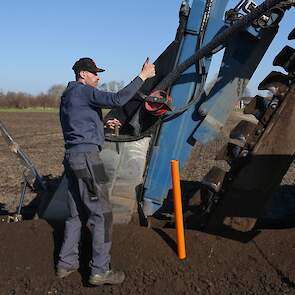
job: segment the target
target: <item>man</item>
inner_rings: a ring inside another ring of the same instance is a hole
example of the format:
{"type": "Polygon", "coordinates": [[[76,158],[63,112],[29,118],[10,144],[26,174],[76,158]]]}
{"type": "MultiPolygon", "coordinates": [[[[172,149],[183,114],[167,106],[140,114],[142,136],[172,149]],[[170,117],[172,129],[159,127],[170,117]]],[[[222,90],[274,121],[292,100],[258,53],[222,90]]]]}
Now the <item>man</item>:
{"type": "MultiPolygon", "coordinates": [[[[89,281],[92,285],[113,284],[120,284],[125,280],[125,274],[121,271],[110,270],[110,256],[112,225],[112,212],[106,185],[108,180],[99,153],[104,140],[104,127],[102,121],[101,107],[116,107],[124,105],[132,98],[142,85],[145,80],[155,76],[155,66],[146,60],[139,75],[128,85],[118,92],[114,93],[99,91],[96,87],[100,78],[97,73],[105,71],[96,66],[95,62],[89,58],[81,58],[72,66],[77,80],[69,83],[61,98],[60,111],[60,118],[65,144],[65,155],[64,162],[65,172],[68,179],[68,204],[70,211],[70,216],[66,221],[64,239],[57,266],[57,276],[62,279],[78,269],[79,265],[78,249],[81,233],[82,224],[86,223],[92,235],[92,259],[90,263],[91,273],[89,281]]],[[[111,129],[119,122],[110,122],[111,129]]]]}

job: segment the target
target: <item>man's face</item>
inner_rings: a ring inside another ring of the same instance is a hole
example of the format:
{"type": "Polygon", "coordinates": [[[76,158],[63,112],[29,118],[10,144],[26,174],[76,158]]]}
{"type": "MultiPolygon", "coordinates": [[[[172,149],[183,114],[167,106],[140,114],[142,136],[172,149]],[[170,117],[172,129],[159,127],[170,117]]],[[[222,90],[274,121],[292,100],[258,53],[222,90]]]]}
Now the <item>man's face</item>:
{"type": "Polygon", "coordinates": [[[80,78],[81,76],[82,80],[81,82],[87,85],[91,86],[96,87],[100,78],[97,74],[86,71],[81,71],[80,74],[80,78]]]}

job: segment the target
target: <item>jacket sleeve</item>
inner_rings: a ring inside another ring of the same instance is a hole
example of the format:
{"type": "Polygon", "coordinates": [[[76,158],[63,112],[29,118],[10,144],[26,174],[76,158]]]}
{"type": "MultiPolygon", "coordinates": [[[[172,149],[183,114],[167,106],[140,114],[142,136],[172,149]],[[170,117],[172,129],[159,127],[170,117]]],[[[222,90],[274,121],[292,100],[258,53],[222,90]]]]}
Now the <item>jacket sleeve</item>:
{"type": "Polygon", "coordinates": [[[92,106],[97,107],[108,107],[110,108],[122,106],[128,102],[136,93],[140,88],[144,82],[143,81],[138,75],[135,79],[122,89],[116,93],[101,91],[95,88],[93,90],[93,95],[91,101],[90,101],[92,106]]]}

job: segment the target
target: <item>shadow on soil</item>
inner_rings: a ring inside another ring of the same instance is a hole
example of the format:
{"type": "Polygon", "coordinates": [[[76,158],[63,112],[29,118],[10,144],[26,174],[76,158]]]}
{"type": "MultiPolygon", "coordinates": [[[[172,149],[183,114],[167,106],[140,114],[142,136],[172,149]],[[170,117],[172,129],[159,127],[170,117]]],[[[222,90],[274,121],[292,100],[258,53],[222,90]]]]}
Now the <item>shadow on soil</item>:
{"type": "Polygon", "coordinates": [[[177,245],[176,243],[166,232],[159,228],[153,228],[153,229],[167,244],[175,253],[176,255],[177,253],[177,245]]]}
{"type": "MultiPolygon", "coordinates": [[[[281,185],[278,189],[271,197],[267,203],[262,214],[253,230],[248,232],[242,232],[225,227],[221,227],[216,230],[212,230],[208,231],[204,229],[206,224],[210,218],[210,214],[203,214],[202,202],[200,194],[201,183],[192,181],[181,181],[182,198],[184,221],[184,225],[186,229],[203,231],[209,234],[216,235],[241,242],[246,243],[254,239],[264,229],[279,229],[295,227],[295,187],[292,185],[281,185]]],[[[155,219],[151,224],[151,226],[166,242],[172,249],[174,252],[176,246],[174,241],[159,228],[175,228],[175,225],[173,217],[173,201],[172,192],[170,191],[167,198],[164,203],[162,208],[154,215],[155,219]],[[173,218],[166,218],[162,216],[169,216],[173,218]]]]}
{"type": "Polygon", "coordinates": [[[264,211],[261,217],[257,223],[256,228],[265,229],[277,229],[290,228],[295,227],[295,185],[281,185],[278,189],[272,196],[269,200],[265,207],[264,211]]]}
{"type": "MultiPolygon", "coordinates": [[[[204,226],[209,216],[201,214],[202,210],[200,194],[200,190],[201,186],[200,182],[190,181],[181,181],[181,185],[184,217],[184,224],[186,229],[203,231],[209,234],[216,235],[229,239],[235,240],[246,243],[252,240],[255,236],[259,235],[262,229],[290,228],[295,226],[295,187],[291,185],[286,185],[280,186],[270,199],[266,206],[261,218],[259,219],[255,228],[249,232],[241,232],[226,228],[215,230],[217,231],[204,231],[204,226]]],[[[173,216],[173,202],[172,193],[170,192],[161,209],[155,215],[152,222],[149,226],[160,236],[176,254],[177,248],[176,242],[161,228],[175,228],[173,216]]],[[[47,192],[38,192],[35,198],[26,206],[22,208],[22,214],[24,219],[33,219],[40,210],[40,204],[46,207],[46,203],[43,199],[51,200],[61,180],[61,177],[52,177],[50,175],[42,177],[46,181],[47,192]]],[[[91,257],[90,248],[91,250],[91,237],[89,231],[87,230],[83,232],[81,245],[82,249],[83,257],[81,257],[81,272],[83,279],[83,283],[86,287],[89,273],[89,268],[88,263],[91,257]]],[[[54,254],[55,262],[57,262],[58,254],[60,250],[63,238],[64,226],[64,222],[49,222],[53,229],[53,233],[55,245],[54,254]]],[[[0,203],[0,215],[9,213],[5,209],[5,204],[0,203]]]]}
{"type": "Polygon", "coordinates": [[[289,288],[295,289],[295,284],[289,277],[284,274],[282,270],[281,270],[273,264],[269,258],[268,258],[264,252],[259,246],[254,240],[250,242],[253,244],[254,244],[255,247],[260,254],[267,263],[277,274],[280,278],[282,283],[286,284],[289,288]]]}

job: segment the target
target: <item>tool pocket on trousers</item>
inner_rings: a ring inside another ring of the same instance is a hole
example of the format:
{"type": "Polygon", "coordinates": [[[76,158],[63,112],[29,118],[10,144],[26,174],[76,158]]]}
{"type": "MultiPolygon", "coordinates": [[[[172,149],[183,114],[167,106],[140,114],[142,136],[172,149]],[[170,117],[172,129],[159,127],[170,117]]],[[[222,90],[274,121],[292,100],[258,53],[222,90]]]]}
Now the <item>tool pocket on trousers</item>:
{"type": "Polygon", "coordinates": [[[109,196],[107,184],[109,180],[107,175],[102,161],[100,157],[98,152],[88,152],[86,155],[88,167],[94,181],[94,185],[95,185],[97,191],[97,195],[102,198],[108,202],[109,198],[109,196]]]}
{"type": "Polygon", "coordinates": [[[93,171],[93,176],[97,184],[104,184],[108,182],[109,180],[103,163],[100,157],[99,158],[99,153],[95,152],[90,152],[92,153],[88,153],[87,156],[88,165],[91,166],[91,170],[93,171]]]}
{"type": "Polygon", "coordinates": [[[91,201],[95,201],[98,200],[97,193],[96,195],[96,190],[92,174],[88,167],[85,155],[84,153],[76,153],[78,154],[74,154],[69,157],[68,162],[73,172],[78,180],[78,181],[81,180],[86,187],[87,188],[88,196],[91,201]]]}

